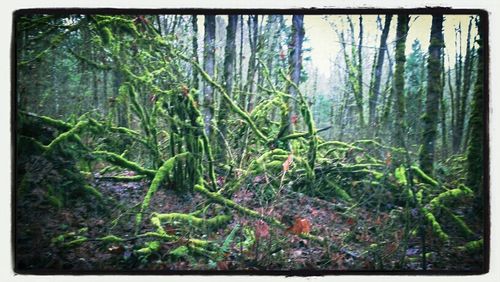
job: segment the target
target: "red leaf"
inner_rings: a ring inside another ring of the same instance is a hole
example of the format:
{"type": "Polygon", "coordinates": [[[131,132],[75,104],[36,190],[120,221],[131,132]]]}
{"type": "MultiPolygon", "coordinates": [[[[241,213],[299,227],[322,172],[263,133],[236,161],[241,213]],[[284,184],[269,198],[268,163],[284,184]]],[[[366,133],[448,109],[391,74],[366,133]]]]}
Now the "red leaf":
{"type": "Polygon", "coordinates": [[[345,222],[349,225],[354,225],[356,223],[354,219],[352,218],[350,218],[345,222]]]}
{"type": "Polygon", "coordinates": [[[291,118],[292,125],[293,123],[294,125],[297,124],[298,118],[298,116],[296,115],[292,115],[291,118]]]}
{"type": "Polygon", "coordinates": [[[255,234],[256,238],[265,238],[269,237],[269,227],[267,223],[262,220],[260,220],[256,222],[255,227],[255,234]]]}

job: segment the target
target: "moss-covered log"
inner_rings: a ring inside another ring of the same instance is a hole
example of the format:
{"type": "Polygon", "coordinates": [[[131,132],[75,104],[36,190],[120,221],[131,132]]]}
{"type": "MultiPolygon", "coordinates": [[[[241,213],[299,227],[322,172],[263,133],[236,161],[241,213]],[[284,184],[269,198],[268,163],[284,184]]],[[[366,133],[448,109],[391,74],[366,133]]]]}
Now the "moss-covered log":
{"type": "Polygon", "coordinates": [[[435,180],[431,177],[428,175],[417,166],[411,166],[412,171],[413,171],[418,178],[423,182],[430,185],[437,187],[439,186],[439,182],[435,180]]]}
{"type": "Polygon", "coordinates": [[[203,227],[218,228],[229,222],[233,218],[228,215],[218,215],[214,217],[206,219],[187,214],[179,213],[173,213],[163,214],[153,213],[152,217],[156,217],[162,222],[168,222],[172,223],[176,221],[186,224],[193,225],[197,227],[203,227]]]}
{"type": "MultiPolygon", "coordinates": [[[[286,225],[278,220],[261,214],[257,212],[242,206],[230,200],[225,198],[220,194],[209,191],[201,185],[197,184],[199,185],[195,185],[194,189],[207,197],[211,200],[217,203],[222,205],[233,209],[243,214],[254,218],[261,219],[265,221],[269,224],[278,228],[283,229],[287,229],[286,225]]],[[[297,236],[302,238],[307,239],[321,243],[325,243],[325,239],[309,234],[303,233],[297,236]]]]}
{"type": "Polygon", "coordinates": [[[96,157],[101,158],[102,158],[111,163],[118,166],[129,169],[143,175],[147,175],[148,177],[152,178],[156,175],[156,171],[150,169],[144,168],[138,164],[129,160],[128,160],[121,156],[115,153],[104,151],[95,151],[91,153],[96,157]]]}
{"type": "Polygon", "coordinates": [[[142,222],[142,218],[143,212],[148,208],[152,197],[156,192],[160,185],[170,172],[173,170],[175,162],[178,160],[189,156],[189,152],[185,152],[177,155],[165,161],[163,165],[158,169],[153,179],[141,206],[140,212],[136,216],[136,233],[139,231],[140,225],[142,222]]]}

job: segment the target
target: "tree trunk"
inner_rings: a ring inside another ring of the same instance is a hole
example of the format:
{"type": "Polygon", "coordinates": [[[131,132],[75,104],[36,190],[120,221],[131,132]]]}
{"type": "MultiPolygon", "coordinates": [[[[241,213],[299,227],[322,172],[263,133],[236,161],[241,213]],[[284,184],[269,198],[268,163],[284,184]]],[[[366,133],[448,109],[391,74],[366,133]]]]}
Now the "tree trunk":
{"type": "Polygon", "coordinates": [[[102,88],[103,94],[103,112],[105,116],[108,114],[109,110],[108,111],[109,106],[108,95],[108,72],[107,70],[103,70],[103,90],[102,88]]]}
{"type": "MultiPolygon", "coordinates": [[[[204,26],[205,30],[204,39],[204,55],[203,66],[205,71],[210,77],[214,78],[215,56],[215,34],[216,30],[215,15],[205,15],[205,19],[204,26]]],[[[209,83],[205,81],[204,86],[204,93],[203,110],[205,125],[205,131],[207,136],[211,136],[213,126],[212,121],[214,113],[214,91],[213,86],[209,83]]]]}
{"type": "Polygon", "coordinates": [[[439,106],[439,98],[442,94],[443,89],[441,79],[441,53],[444,45],[442,28],[443,30],[443,15],[433,15],[430,40],[427,71],[428,71],[428,79],[426,103],[426,111],[423,118],[423,123],[422,148],[420,152],[420,165],[423,171],[428,174],[432,174],[435,154],[435,145],[437,130],[437,122],[439,106]]]}
{"type": "MultiPolygon", "coordinates": [[[[247,78],[245,89],[245,94],[243,97],[247,96],[246,107],[247,111],[251,112],[253,108],[254,81],[256,70],[256,64],[257,60],[256,60],[258,33],[258,15],[250,15],[248,19],[248,23],[250,50],[251,53],[248,65],[247,78]]],[[[244,103],[241,105],[245,105],[244,103]]]]}
{"type": "Polygon", "coordinates": [[[441,122],[441,159],[446,159],[448,154],[447,134],[446,117],[446,102],[444,98],[444,91],[446,83],[446,73],[444,65],[444,45],[443,48],[441,55],[441,76],[442,90],[440,93],[439,101],[440,105],[441,115],[440,114],[441,122]]]}
{"type": "Polygon", "coordinates": [[[487,33],[483,33],[483,22],[480,17],[477,24],[479,38],[477,42],[479,46],[477,53],[477,75],[474,87],[471,115],[469,121],[471,134],[467,150],[467,172],[466,185],[475,191],[477,198],[477,202],[482,208],[483,198],[483,185],[485,170],[484,172],[483,160],[484,150],[489,147],[483,148],[486,139],[485,137],[484,122],[487,115],[487,111],[485,108],[486,101],[484,95],[485,90],[483,85],[487,73],[484,72],[484,58],[485,54],[484,45],[485,37],[487,37],[487,33]]]}
{"type": "Polygon", "coordinates": [[[404,117],[405,109],[405,104],[404,91],[405,87],[404,68],[406,59],[405,57],[406,37],[408,29],[409,16],[406,14],[397,15],[398,17],[396,37],[397,39],[395,54],[395,67],[393,84],[394,106],[394,135],[393,144],[398,147],[405,147],[406,126],[404,117]]]}
{"type": "Polygon", "coordinates": [[[464,134],[465,130],[465,123],[467,111],[466,105],[468,104],[467,102],[471,86],[473,62],[472,57],[473,49],[470,43],[471,32],[472,22],[472,17],[469,22],[466,45],[466,53],[464,62],[463,73],[463,86],[461,95],[460,100],[459,118],[457,126],[458,131],[457,150],[460,150],[461,146],[465,141],[464,134]]]}
{"type": "MultiPolygon", "coordinates": [[[[292,27],[291,40],[289,46],[290,53],[289,60],[289,68],[290,77],[292,82],[299,86],[301,77],[302,63],[302,45],[305,33],[303,25],[303,15],[294,15],[292,19],[292,27]]],[[[295,122],[298,115],[297,105],[296,101],[297,97],[297,91],[292,85],[288,85],[288,92],[292,98],[290,103],[289,101],[289,108],[287,120],[289,132],[293,131],[294,122],[295,122]]]]}
{"type": "MultiPolygon", "coordinates": [[[[198,26],[197,15],[192,15],[191,20],[193,33],[192,44],[193,53],[193,57],[196,63],[199,63],[198,52],[198,26]]],[[[192,88],[196,89],[196,93],[198,93],[199,87],[199,83],[198,72],[196,68],[193,68],[192,79],[193,79],[192,84],[192,88]]],[[[198,101],[198,95],[194,96],[196,97],[193,97],[195,101],[198,101]]]]}
{"type": "MultiPolygon", "coordinates": [[[[223,75],[224,85],[223,85],[227,94],[232,98],[233,96],[233,78],[235,70],[236,48],[235,39],[238,20],[238,15],[228,15],[228,22],[226,34],[226,40],[223,75]]],[[[218,123],[218,127],[220,131],[218,135],[219,139],[219,159],[223,162],[225,161],[227,148],[225,142],[227,135],[227,114],[230,110],[227,103],[221,101],[219,109],[218,123]]]]}
{"type": "Polygon", "coordinates": [[[386,14],[385,19],[384,26],[381,37],[380,46],[378,52],[376,64],[374,72],[374,80],[373,87],[370,92],[369,103],[369,123],[371,128],[374,128],[376,125],[376,109],[378,98],[380,95],[380,90],[382,74],[382,70],[384,61],[384,56],[386,51],[387,45],[387,39],[390,27],[391,20],[392,18],[392,14],[386,14]]]}
{"type": "Polygon", "coordinates": [[[360,113],[360,120],[359,122],[360,128],[363,132],[364,130],[364,113],[363,96],[364,98],[363,91],[363,57],[362,53],[363,43],[363,19],[361,15],[359,17],[359,25],[358,48],[358,52],[357,77],[358,87],[357,87],[359,92],[358,95],[358,101],[359,99],[358,105],[358,109],[360,113]]]}

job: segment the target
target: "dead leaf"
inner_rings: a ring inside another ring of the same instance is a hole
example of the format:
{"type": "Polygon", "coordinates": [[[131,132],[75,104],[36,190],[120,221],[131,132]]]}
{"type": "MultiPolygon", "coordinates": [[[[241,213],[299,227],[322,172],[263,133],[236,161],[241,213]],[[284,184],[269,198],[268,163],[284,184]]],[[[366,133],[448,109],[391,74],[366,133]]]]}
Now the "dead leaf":
{"type": "Polygon", "coordinates": [[[299,235],[305,233],[303,234],[307,234],[310,232],[311,226],[310,222],[306,219],[300,218],[296,218],[293,226],[287,229],[289,231],[294,234],[299,235]]]}
{"type": "Polygon", "coordinates": [[[283,164],[282,167],[283,165],[283,173],[286,173],[289,169],[289,168],[293,161],[293,154],[290,154],[287,159],[283,164]]]}
{"type": "Polygon", "coordinates": [[[265,238],[269,237],[269,227],[267,223],[262,220],[258,220],[255,225],[255,237],[259,239],[260,238],[265,238]]]}
{"type": "Polygon", "coordinates": [[[217,264],[217,268],[218,270],[222,270],[225,271],[229,269],[229,266],[227,261],[218,261],[217,264]]]}

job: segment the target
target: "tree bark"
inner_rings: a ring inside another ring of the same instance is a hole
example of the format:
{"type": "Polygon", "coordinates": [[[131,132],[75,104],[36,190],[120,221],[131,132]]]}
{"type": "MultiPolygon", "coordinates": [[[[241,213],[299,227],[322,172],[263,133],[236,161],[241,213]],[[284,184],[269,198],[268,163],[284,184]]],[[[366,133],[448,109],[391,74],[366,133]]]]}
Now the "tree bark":
{"type": "Polygon", "coordinates": [[[246,106],[246,111],[251,112],[253,108],[254,81],[256,70],[256,63],[258,32],[258,15],[250,15],[248,19],[248,23],[250,50],[251,53],[248,65],[247,78],[245,89],[245,96],[242,97],[247,97],[246,106]]]}
{"type": "MultiPolygon", "coordinates": [[[[198,51],[198,26],[197,15],[192,15],[191,20],[192,27],[193,33],[192,44],[193,54],[193,58],[197,64],[198,62],[199,64],[198,51]]],[[[195,93],[198,93],[199,87],[199,81],[198,72],[195,67],[194,69],[193,67],[192,77],[193,75],[192,87],[198,91],[195,93]]],[[[198,96],[197,94],[194,98],[195,101],[198,101],[198,96]]]]}
{"type": "MultiPolygon", "coordinates": [[[[302,65],[302,45],[305,33],[303,25],[303,15],[294,15],[292,18],[292,28],[291,39],[289,45],[290,54],[288,59],[289,61],[289,70],[291,81],[298,86],[300,84],[302,65]]],[[[288,85],[288,92],[292,97],[291,101],[288,101],[289,111],[288,111],[284,120],[286,120],[287,133],[293,132],[293,127],[296,120],[298,114],[296,101],[297,97],[297,91],[292,85],[288,85]]]]}
{"type": "Polygon", "coordinates": [[[381,37],[380,46],[378,52],[376,64],[374,72],[374,80],[373,87],[370,92],[369,103],[369,123],[372,128],[376,125],[376,108],[379,96],[380,96],[380,90],[382,74],[382,70],[384,62],[384,56],[386,51],[387,45],[387,39],[390,27],[391,20],[392,18],[392,14],[386,14],[385,19],[384,26],[381,37]]]}
{"type": "MultiPolygon", "coordinates": [[[[236,48],[235,39],[238,20],[238,15],[228,15],[228,23],[226,31],[226,40],[223,75],[224,84],[223,86],[227,94],[232,98],[234,97],[233,92],[233,79],[235,70],[236,48]]],[[[220,131],[218,135],[220,152],[219,159],[223,162],[225,162],[227,150],[225,142],[227,135],[227,126],[226,122],[229,110],[228,104],[221,101],[219,109],[218,123],[218,127],[220,131]]]]}
{"type": "Polygon", "coordinates": [[[484,123],[487,116],[487,112],[485,112],[485,105],[486,101],[484,95],[485,89],[483,85],[487,74],[484,70],[484,57],[485,55],[484,44],[487,33],[483,33],[483,21],[480,17],[477,24],[479,38],[477,42],[479,46],[477,53],[477,76],[475,81],[471,115],[469,121],[471,134],[467,150],[467,172],[466,185],[475,191],[478,205],[482,207],[483,199],[483,185],[485,170],[484,172],[483,158],[485,147],[485,136],[484,123]]]}
{"type": "Polygon", "coordinates": [[[439,106],[439,99],[443,90],[441,79],[441,53],[444,45],[442,28],[443,30],[443,15],[433,15],[430,40],[427,71],[428,73],[428,79],[426,103],[426,111],[423,118],[422,148],[420,152],[420,166],[425,173],[432,175],[435,155],[435,145],[437,130],[437,122],[439,106]]]}
{"type": "MultiPolygon", "coordinates": [[[[205,15],[205,19],[204,26],[205,30],[204,39],[204,54],[203,67],[206,73],[212,78],[214,77],[215,69],[215,34],[216,30],[215,15],[205,15]]],[[[214,113],[214,88],[210,83],[206,82],[204,84],[204,93],[203,110],[205,125],[205,131],[207,136],[211,136],[213,126],[212,121],[214,113]]]]}
{"type": "Polygon", "coordinates": [[[405,71],[404,68],[406,59],[405,55],[406,41],[406,37],[408,30],[409,15],[405,14],[400,14],[398,17],[396,37],[395,66],[393,85],[394,105],[394,135],[393,144],[398,147],[405,147],[406,126],[404,117],[405,109],[405,100],[404,96],[405,80],[404,75],[405,71]]]}

